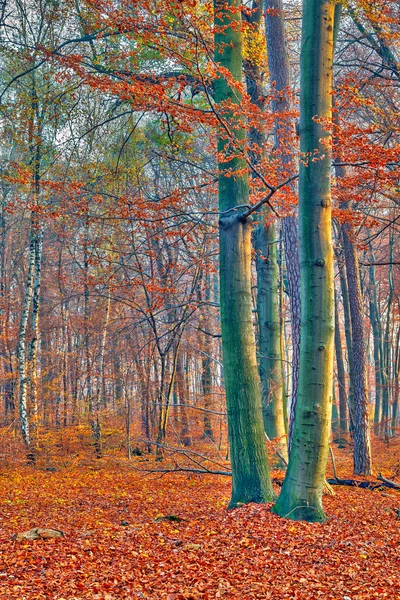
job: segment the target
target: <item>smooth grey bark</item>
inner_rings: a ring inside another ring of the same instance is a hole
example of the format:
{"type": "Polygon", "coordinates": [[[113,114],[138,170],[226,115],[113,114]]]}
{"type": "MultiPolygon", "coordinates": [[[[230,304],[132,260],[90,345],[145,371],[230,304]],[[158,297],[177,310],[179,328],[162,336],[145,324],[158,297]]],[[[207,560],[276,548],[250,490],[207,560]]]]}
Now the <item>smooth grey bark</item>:
{"type": "Polygon", "coordinates": [[[301,57],[300,62],[300,147],[302,158],[300,165],[299,192],[299,214],[302,324],[300,348],[300,364],[298,398],[292,445],[288,467],[280,496],[272,510],[280,516],[296,520],[322,521],[326,519],[322,506],[322,491],[328,454],[331,414],[333,374],[334,328],[334,297],[333,256],[331,230],[331,187],[330,164],[331,133],[321,123],[331,119],[334,3],[328,0],[305,0],[303,4],[301,57]],[[315,150],[318,156],[317,161],[307,160],[311,156],[315,156],[315,150]]]}

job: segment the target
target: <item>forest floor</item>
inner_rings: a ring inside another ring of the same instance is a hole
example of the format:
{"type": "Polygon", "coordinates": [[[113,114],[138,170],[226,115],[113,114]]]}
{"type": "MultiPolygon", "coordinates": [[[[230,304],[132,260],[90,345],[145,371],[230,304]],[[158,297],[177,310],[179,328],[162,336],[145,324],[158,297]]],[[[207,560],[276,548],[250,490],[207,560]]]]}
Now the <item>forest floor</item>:
{"type": "MultiPolygon", "coordinates": [[[[53,470],[45,463],[30,467],[10,462],[0,469],[0,598],[10,600],[136,600],[261,599],[281,600],[286,599],[357,600],[379,598],[400,599],[400,520],[396,513],[400,508],[400,492],[385,488],[374,490],[335,486],[335,496],[324,496],[324,506],[329,519],[325,524],[299,523],[278,518],[270,513],[270,505],[249,505],[227,512],[231,481],[229,477],[187,474],[146,474],[136,469],[160,468],[160,464],[144,456],[125,461],[120,451],[96,461],[88,456],[71,459],[52,458],[53,470]],[[34,527],[51,527],[65,531],[65,537],[52,540],[13,540],[13,535],[34,527]]],[[[387,443],[374,440],[375,473],[400,481],[400,437],[387,443]]],[[[339,477],[351,476],[351,451],[334,449],[339,477]]],[[[273,471],[276,480],[284,478],[282,471],[273,471]]]]}

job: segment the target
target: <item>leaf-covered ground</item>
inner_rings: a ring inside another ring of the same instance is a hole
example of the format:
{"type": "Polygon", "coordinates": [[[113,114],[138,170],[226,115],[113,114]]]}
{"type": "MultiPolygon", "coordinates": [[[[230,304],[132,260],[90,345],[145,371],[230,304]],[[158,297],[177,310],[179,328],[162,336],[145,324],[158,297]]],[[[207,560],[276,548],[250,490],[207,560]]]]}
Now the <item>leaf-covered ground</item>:
{"type": "MultiPolygon", "coordinates": [[[[143,475],[132,467],[152,464],[139,458],[131,463],[110,459],[62,468],[52,473],[41,468],[15,467],[0,471],[0,598],[9,600],[148,599],[189,600],[221,598],[232,599],[297,599],[352,600],[380,598],[400,599],[400,521],[395,513],[400,507],[400,493],[386,489],[379,491],[337,487],[333,497],[323,497],[329,520],[324,524],[306,524],[281,519],[271,514],[268,505],[251,505],[227,512],[225,508],[229,498],[230,480],[223,477],[190,475],[143,475]],[[63,539],[16,542],[12,535],[35,526],[59,528],[67,534],[63,539]]],[[[382,449],[387,468],[384,474],[391,477],[398,466],[400,445],[399,440],[382,449]]],[[[340,455],[336,462],[341,476],[350,475],[350,456],[340,455]]]]}

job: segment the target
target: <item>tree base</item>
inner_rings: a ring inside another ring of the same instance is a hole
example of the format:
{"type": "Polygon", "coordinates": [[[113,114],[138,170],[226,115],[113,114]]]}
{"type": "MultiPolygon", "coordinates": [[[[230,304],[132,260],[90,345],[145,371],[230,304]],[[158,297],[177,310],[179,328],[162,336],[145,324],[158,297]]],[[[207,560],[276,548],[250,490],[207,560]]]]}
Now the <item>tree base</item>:
{"type": "Polygon", "coordinates": [[[282,518],[298,521],[315,522],[319,522],[321,523],[326,522],[327,518],[321,506],[313,506],[306,504],[301,500],[292,502],[283,502],[278,500],[275,505],[272,507],[271,512],[282,518]]]}
{"type": "Polygon", "coordinates": [[[228,506],[228,510],[241,507],[247,504],[253,503],[260,504],[270,503],[276,501],[276,495],[271,486],[271,489],[254,489],[252,493],[247,486],[244,490],[233,490],[231,499],[228,506]]]}

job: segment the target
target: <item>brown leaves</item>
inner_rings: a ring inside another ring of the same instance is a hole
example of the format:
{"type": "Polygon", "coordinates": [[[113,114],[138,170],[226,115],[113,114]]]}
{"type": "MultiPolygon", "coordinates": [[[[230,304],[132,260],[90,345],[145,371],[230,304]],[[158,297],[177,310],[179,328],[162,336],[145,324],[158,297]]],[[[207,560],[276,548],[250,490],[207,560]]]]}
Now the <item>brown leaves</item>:
{"type": "MultiPolygon", "coordinates": [[[[222,477],[188,477],[182,474],[150,479],[122,464],[117,468],[104,460],[104,467],[94,470],[82,467],[50,473],[29,468],[8,471],[0,489],[0,600],[94,600],[167,600],[227,599],[232,600],[315,600],[343,600],[346,595],[353,600],[394,599],[400,596],[400,583],[398,577],[399,548],[398,491],[386,489],[383,495],[380,491],[337,487],[335,496],[324,499],[329,521],[323,524],[298,523],[281,519],[271,514],[268,505],[249,505],[227,512],[231,481],[222,477]],[[33,523],[55,523],[61,522],[67,534],[58,545],[27,540],[16,543],[10,538],[14,532],[28,530],[33,523]],[[180,521],[173,519],[156,519],[161,516],[179,516],[180,521]]],[[[387,477],[393,477],[393,467],[398,459],[400,443],[393,441],[390,454],[384,445],[375,448],[376,462],[387,477]],[[381,450],[385,452],[384,459],[378,459],[381,450]]],[[[351,476],[351,453],[334,449],[340,477],[351,476]]],[[[282,472],[273,475],[282,478],[282,472]]]]}

